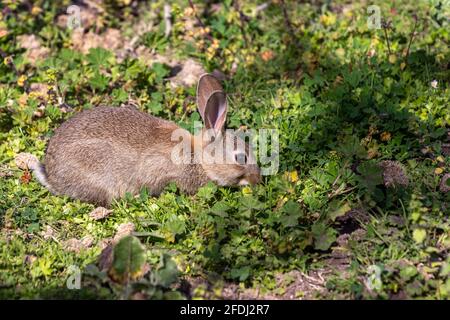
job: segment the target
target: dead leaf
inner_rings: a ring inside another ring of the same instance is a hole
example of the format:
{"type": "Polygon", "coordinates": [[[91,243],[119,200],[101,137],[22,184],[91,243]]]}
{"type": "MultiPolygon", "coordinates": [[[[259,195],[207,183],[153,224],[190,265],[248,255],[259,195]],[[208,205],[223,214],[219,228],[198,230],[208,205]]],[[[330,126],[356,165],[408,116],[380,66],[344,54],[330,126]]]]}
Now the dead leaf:
{"type": "Polygon", "coordinates": [[[397,186],[401,186],[406,187],[409,185],[409,181],[408,177],[404,168],[399,162],[395,161],[386,160],[381,162],[380,166],[383,170],[383,178],[385,187],[397,186]]]}
{"type": "Polygon", "coordinates": [[[440,188],[439,188],[442,193],[446,193],[450,191],[450,173],[446,173],[442,178],[440,184],[440,188]]]}
{"type": "Polygon", "coordinates": [[[55,233],[52,227],[48,225],[46,225],[45,229],[40,232],[40,234],[44,239],[45,240],[53,239],[55,237],[55,233]]]}
{"type": "Polygon", "coordinates": [[[122,238],[128,235],[131,235],[135,229],[135,225],[134,224],[130,222],[131,223],[124,223],[118,226],[117,231],[113,239],[113,242],[117,242],[122,238]]]}
{"type": "Polygon", "coordinates": [[[261,58],[266,62],[273,59],[275,56],[274,52],[271,50],[266,50],[261,53],[261,58]]]}
{"type": "Polygon", "coordinates": [[[109,210],[103,207],[98,207],[89,213],[90,218],[97,220],[103,219],[108,216],[113,212],[113,210],[109,210]]]}
{"type": "Polygon", "coordinates": [[[86,249],[92,246],[93,242],[93,238],[89,235],[81,239],[72,238],[67,240],[63,243],[63,247],[68,251],[78,253],[83,249],[86,249]]]}
{"type": "Polygon", "coordinates": [[[23,174],[20,178],[20,182],[23,184],[27,184],[31,181],[32,177],[29,171],[28,170],[23,173],[23,174]]]}
{"type": "Polygon", "coordinates": [[[15,159],[15,163],[18,168],[24,170],[33,169],[37,165],[39,165],[39,161],[36,156],[33,155],[29,153],[20,153],[16,155],[15,159]]]}

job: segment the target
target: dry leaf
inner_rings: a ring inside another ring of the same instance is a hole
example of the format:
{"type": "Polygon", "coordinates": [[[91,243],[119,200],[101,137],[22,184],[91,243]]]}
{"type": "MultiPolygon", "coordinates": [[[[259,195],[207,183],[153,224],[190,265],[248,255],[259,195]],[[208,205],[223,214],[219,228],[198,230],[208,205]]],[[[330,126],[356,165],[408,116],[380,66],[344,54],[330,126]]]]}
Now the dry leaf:
{"type": "Polygon", "coordinates": [[[39,165],[39,161],[36,156],[33,155],[29,153],[20,153],[16,155],[15,159],[15,163],[18,168],[24,170],[33,169],[37,165],[39,165]]]}
{"type": "Polygon", "coordinates": [[[29,171],[25,171],[21,177],[20,176],[20,181],[22,184],[26,184],[30,182],[32,178],[30,173],[29,171]]]}
{"type": "Polygon", "coordinates": [[[45,240],[53,239],[55,237],[55,233],[52,227],[48,225],[47,225],[44,230],[41,231],[40,234],[44,239],[45,240]]]}
{"type": "Polygon", "coordinates": [[[99,220],[104,218],[110,215],[110,212],[111,214],[113,210],[109,210],[103,207],[98,207],[89,213],[90,218],[91,218],[95,220],[99,220]]]}
{"type": "Polygon", "coordinates": [[[439,188],[441,192],[446,193],[450,191],[450,173],[446,173],[442,178],[440,184],[440,188],[439,188]]]}
{"type": "Polygon", "coordinates": [[[117,231],[113,239],[113,242],[117,242],[118,241],[122,238],[128,235],[131,235],[135,229],[135,225],[132,223],[124,223],[120,225],[119,225],[117,229],[117,231]]]}
{"type": "Polygon", "coordinates": [[[274,52],[270,50],[266,50],[261,53],[261,58],[266,62],[273,59],[275,56],[274,52]]]}
{"type": "Polygon", "coordinates": [[[72,238],[67,240],[63,243],[63,247],[68,251],[78,253],[83,249],[85,249],[91,247],[93,243],[93,239],[91,236],[87,236],[81,239],[72,238]]]}
{"type": "Polygon", "coordinates": [[[406,187],[409,185],[409,180],[407,176],[406,171],[402,165],[399,162],[395,161],[386,160],[381,162],[380,166],[383,170],[382,176],[383,174],[384,185],[387,187],[396,186],[400,185],[406,187]]]}

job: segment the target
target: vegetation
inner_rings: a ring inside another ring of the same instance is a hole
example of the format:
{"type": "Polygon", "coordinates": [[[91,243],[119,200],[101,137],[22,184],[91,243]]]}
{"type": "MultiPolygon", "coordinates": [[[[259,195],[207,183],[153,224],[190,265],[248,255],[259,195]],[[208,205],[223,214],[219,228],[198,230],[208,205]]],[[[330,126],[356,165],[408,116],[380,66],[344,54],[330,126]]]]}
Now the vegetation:
{"type": "Polygon", "coordinates": [[[369,3],[342,1],[231,1],[144,1],[118,0],[77,2],[82,24],[76,29],[77,8],[68,0],[7,1],[2,1],[0,29],[0,193],[0,298],[129,298],[133,299],[214,298],[326,298],[357,299],[450,298],[450,191],[450,46],[450,1],[377,1],[381,15],[380,28],[370,28],[377,14],[368,12],[369,3]],[[136,197],[129,195],[114,204],[109,211],[50,193],[25,170],[20,169],[14,158],[23,151],[44,158],[46,144],[55,128],[75,113],[97,106],[131,103],[146,112],[171,120],[188,129],[199,118],[195,103],[195,82],[189,78],[204,70],[222,75],[229,96],[228,128],[277,129],[279,133],[279,173],[264,177],[263,182],[255,187],[226,188],[208,184],[192,197],[184,194],[171,184],[160,197],[150,197],[145,189],[136,197]],[[74,289],[78,269],[81,273],[81,289],[74,289]]]}

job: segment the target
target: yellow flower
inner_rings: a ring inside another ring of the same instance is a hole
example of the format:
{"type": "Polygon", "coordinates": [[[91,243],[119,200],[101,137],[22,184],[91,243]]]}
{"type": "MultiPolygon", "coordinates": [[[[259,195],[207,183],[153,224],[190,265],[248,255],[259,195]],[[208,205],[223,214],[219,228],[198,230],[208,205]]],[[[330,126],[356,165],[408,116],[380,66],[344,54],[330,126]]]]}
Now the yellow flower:
{"type": "Polygon", "coordinates": [[[247,186],[242,189],[242,193],[245,195],[252,194],[252,189],[249,187],[247,186]]]}
{"type": "Polygon", "coordinates": [[[33,7],[31,11],[32,16],[33,15],[37,15],[42,12],[42,9],[40,7],[34,6],[33,7]]]}
{"type": "Polygon", "coordinates": [[[6,56],[8,57],[5,57],[3,62],[4,62],[5,65],[10,65],[12,62],[13,61],[11,56],[6,56]]]}
{"type": "Polygon", "coordinates": [[[23,107],[24,106],[27,104],[28,99],[28,95],[25,93],[21,95],[18,100],[19,106],[23,107]]]}
{"type": "Polygon", "coordinates": [[[444,170],[442,168],[438,167],[439,168],[436,168],[434,172],[435,172],[436,175],[438,175],[442,174],[444,170]]]}
{"type": "Polygon", "coordinates": [[[298,173],[295,169],[294,171],[286,172],[285,173],[285,178],[291,182],[295,182],[294,183],[298,181],[299,180],[298,175],[298,173]]]}
{"type": "Polygon", "coordinates": [[[194,10],[190,7],[188,7],[184,9],[184,15],[187,16],[193,16],[194,14],[194,10]]]}
{"type": "Polygon", "coordinates": [[[218,49],[220,44],[219,40],[215,39],[214,39],[211,45],[212,48],[217,49],[218,49]]]}
{"type": "Polygon", "coordinates": [[[345,49],[341,48],[339,48],[335,50],[335,52],[338,58],[339,57],[341,59],[345,57],[345,49]]]}
{"type": "Polygon", "coordinates": [[[443,162],[441,163],[445,162],[445,160],[443,156],[439,156],[435,159],[439,162],[443,162]]]}
{"type": "Polygon", "coordinates": [[[397,60],[397,59],[396,55],[392,54],[390,54],[388,59],[391,64],[394,64],[397,60]]]}
{"type": "Polygon", "coordinates": [[[27,78],[25,75],[21,75],[18,79],[17,82],[18,86],[23,87],[27,78]]]}
{"type": "Polygon", "coordinates": [[[320,17],[320,21],[323,25],[328,26],[335,24],[337,19],[336,20],[336,15],[328,13],[328,14],[323,15],[320,17]]]}

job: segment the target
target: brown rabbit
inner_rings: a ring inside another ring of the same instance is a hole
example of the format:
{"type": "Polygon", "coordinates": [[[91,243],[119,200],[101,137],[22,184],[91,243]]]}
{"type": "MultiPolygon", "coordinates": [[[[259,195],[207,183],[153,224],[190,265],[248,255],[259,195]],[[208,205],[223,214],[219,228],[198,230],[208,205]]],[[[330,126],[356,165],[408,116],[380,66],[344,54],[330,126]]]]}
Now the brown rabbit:
{"type": "Polygon", "coordinates": [[[147,187],[152,195],[158,195],[168,183],[175,182],[182,191],[194,194],[198,188],[210,181],[222,186],[252,184],[260,182],[260,172],[250,146],[236,135],[224,129],[227,111],[226,97],[218,80],[210,74],[203,74],[199,80],[197,90],[197,105],[205,126],[199,134],[193,135],[173,123],[142,112],[132,107],[97,107],[77,114],[61,125],[49,142],[45,158],[45,166],[36,161],[31,168],[39,181],[53,193],[63,195],[104,206],[109,206],[112,200],[122,197],[127,191],[135,195],[143,187],[147,187]],[[180,157],[176,151],[181,146],[187,146],[187,157],[180,157]],[[204,153],[207,148],[215,150],[206,161],[204,153]],[[221,150],[227,161],[213,161],[221,155],[221,150]]]}

